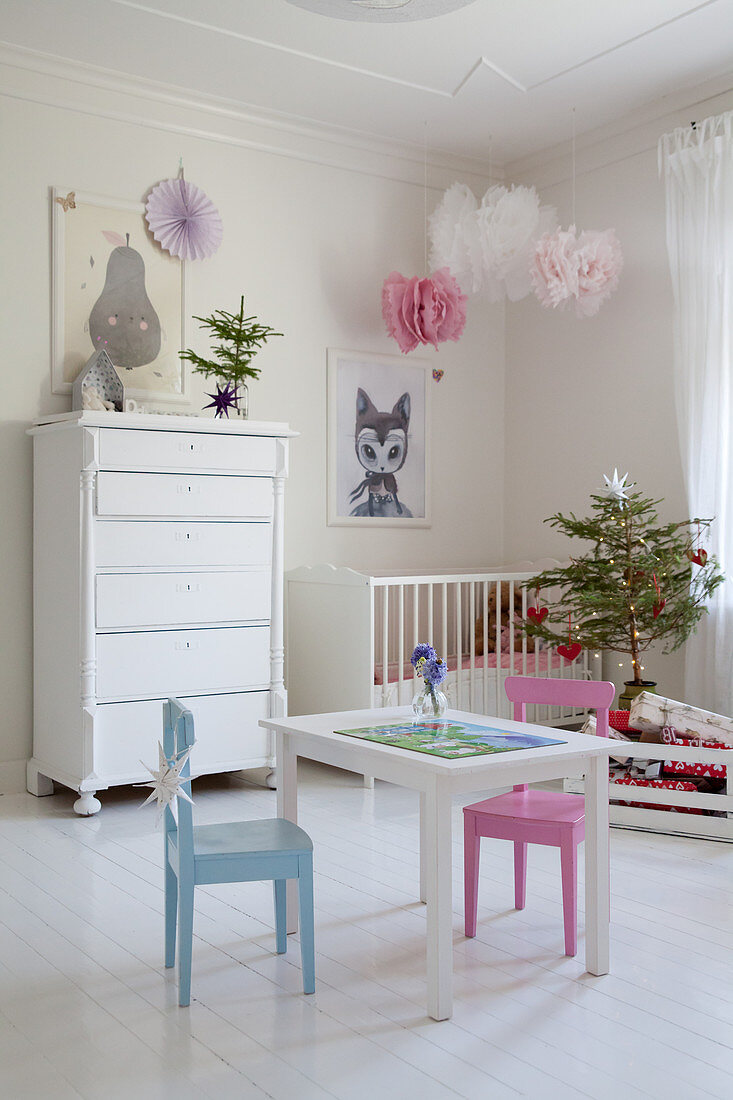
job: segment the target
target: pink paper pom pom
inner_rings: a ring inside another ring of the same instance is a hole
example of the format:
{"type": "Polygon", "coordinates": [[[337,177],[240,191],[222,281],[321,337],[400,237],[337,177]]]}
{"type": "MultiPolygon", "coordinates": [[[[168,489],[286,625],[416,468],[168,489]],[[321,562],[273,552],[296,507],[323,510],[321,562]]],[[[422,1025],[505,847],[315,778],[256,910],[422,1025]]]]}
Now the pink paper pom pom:
{"type": "Polygon", "coordinates": [[[566,230],[544,235],[537,242],[531,268],[531,275],[535,293],[542,305],[548,308],[563,307],[574,298],[577,316],[584,317],[595,315],[603,301],[617,288],[623,260],[620,244],[613,230],[583,232],[577,238],[575,225],[566,230]]]}
{"type": "Polygon", "coordinates": [[[580,236],[578,243],[578,291],[576,305],[576,311],[579,316],[591,316],[597,313],[602,303],[618,286],[619,276],[623,266],[623,259],[620,244],[613,230],[609,229],[605,231],[584,231],[580,236]]]}
{"type": "Polygon", "coordinates": [[[573,226],[569,231],[558,230],[557,232],[543,235],[537,242],[531,269],[531,275],[536,295],[545,308],[557,307],[564,304],[572,297],[577,297],[578,289],[578,264],[576,250],[575,230],[573,226]]]}
{"type": "Polygon", "coordinates": [[[420,344],[431,344],[437,349],[439,343],[449,340],[457,341],[462,334],[466,319],[466,297],[447,268],[441,268],[433,273],[431,277],[422,279],[415,277],[408,279],[397,272],[392,272],[385,280],[382,293],[382,311],[388,334],[395,339],[403,353],[411,352],[420,344]]]}

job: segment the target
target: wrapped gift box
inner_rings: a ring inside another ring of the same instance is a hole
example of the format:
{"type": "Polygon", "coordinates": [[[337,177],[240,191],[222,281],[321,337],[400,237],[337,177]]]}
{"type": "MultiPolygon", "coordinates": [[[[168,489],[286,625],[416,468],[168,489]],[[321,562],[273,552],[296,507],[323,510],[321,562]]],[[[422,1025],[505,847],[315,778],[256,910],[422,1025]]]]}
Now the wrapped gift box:
{"type": "MultiPolygon", "coordinates": [[[[663,779],[649,779],[633,777],[629,775],[614,779],[615,784],[627,786],[684,791],[696,791],[697,787],[694,782],[687,780],[663,779]]],[[[702,815],[704,810],[694,807],[665,805],[654,803],[632,802],[622,801],[620,804],[640,808],[702,815]]]]}
{"type": "Polygon", "coordinates": [[[713,737],[723,743],[727,747],[733,747],[733,719],[647,692],[641,692],[632,702],[629,718],[630,726],[646,731],[660,731],[665,727],[673,727],[682,736],[713,737]]]}
{"type": "MultiPolygon", "coordinates": [[[[722,780],[726,779],[727,775],[726,765],[705,764],[665,760],[663,764],[664,773],[669,775],[684,776],[722,780]]],[[[661,732],[662,743],[684,747],[697,747],[709,749],[725,749],[730,747],[716,739],[703,739],[697,736],[692,737],[683,735],[671,727],[665,727],[661,732]]]]}

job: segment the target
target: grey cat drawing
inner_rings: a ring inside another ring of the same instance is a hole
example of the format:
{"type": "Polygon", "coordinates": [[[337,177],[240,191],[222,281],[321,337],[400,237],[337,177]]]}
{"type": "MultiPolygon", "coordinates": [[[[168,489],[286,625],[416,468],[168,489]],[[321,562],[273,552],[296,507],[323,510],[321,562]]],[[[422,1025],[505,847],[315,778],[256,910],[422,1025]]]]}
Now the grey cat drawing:
{"type": "Polygon", "coordinates": [[[161,327],[159,318],[147,294],[145,283],[145,266],[141,254],[129,245],[129,233],[125,244],[119,234],[104,233],[108,240],[120,240],[110,255],[107,265],[105,285],[89,316],[89,332],[93,348],[105,350],[116,367],[129,370],[151,363],[157,358],[161,345],[161,327]]]}
{"type": "Polygon", "coordinates": [[[351,510],[351,516],[394,517],[412,518],[412,512],[399,500],[395,473],[403,467],[407,456],[411,405],[409,392],[403,393],[390,413],[378,410],[364,390],[358,387],[356,405],[355,450],[359,462],[366,472],[366,476],[350,494],[352,505],[366,490],[368,499],[351,510]]]}

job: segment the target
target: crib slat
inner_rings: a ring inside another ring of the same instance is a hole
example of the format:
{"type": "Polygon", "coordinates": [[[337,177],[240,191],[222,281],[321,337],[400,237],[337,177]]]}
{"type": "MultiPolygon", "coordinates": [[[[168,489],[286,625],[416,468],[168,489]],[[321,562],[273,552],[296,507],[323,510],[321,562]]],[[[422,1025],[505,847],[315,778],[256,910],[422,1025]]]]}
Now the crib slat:
{"type": "Polygon", "coordinates": [[[471,581],[469,585],[469,654],[470,658],[469,665],[469,709],[475,713],[475,694],[474,690],[475,672],[476,667],[475,660],[475,633],[476,611],[475,582],[471,581]]]}
{"type": "Polygon", "coordinates": [[[397,586],[398,594],[398,675],[397,698],[397,704],[401,706],[402,700],[402,689],[404,678],[404,585],[401,584],[397,586]]]}
{"type": "Polygon", "coordinates": [[[428,623],[426,639],[429,643],[434,646],[434,633],[433,629],[434,621],[433,590],[433,584],[431,581],[427,586],[427,619],[428,623]]]}
{"type": "Polygon", "coordinates": [[[389,617],[388,613],[389,609],[389,586],[384,586],[383,593],[383,627],[382,650],[382,706],[388,706],[387,699],[389,689],[389,617]]]}
{"type": "Polygon", "coordinates": [[[498,717],[503,715],[505,693],[503,689],[502,655],[501,642],[501,581],[495,581],[495,588],[495,659],[495,712],[498,717]]]}
{"type": "Polygon", "coordinates": [[[483,702],[482,713],[489,714],[488,699],[488,665],[489,661],[488,648],[488,594],[489,588],[488,583],[485,579],[482,583],[482,598],[483,646],[483,658],[482,681],[483,702]]]}
{"type": "Polygon", "coordinates": [[[461,683],[462,657],[463,648],[462,643],[462,585],[459,581],[456,585],[456,697],[458,710],[462,708],[462,687],[461,683]]]}
{"type": "MultiPolygon", "coordinates": [[[[416,647],[419,641],[418,591],[418,585],[413,583],[412,588],[412,643],[411,652],[416,647]]],[[[413,689],[416,689],[416,680],[417,678],[415,670],[413,668],[413,689]]]]}
{"type": "Polygon", "coordinates": [[[442,585],[442,600],[441,647],[440,654],[447,663],[448,655],[448,585],[444,582],[442,585]]]}

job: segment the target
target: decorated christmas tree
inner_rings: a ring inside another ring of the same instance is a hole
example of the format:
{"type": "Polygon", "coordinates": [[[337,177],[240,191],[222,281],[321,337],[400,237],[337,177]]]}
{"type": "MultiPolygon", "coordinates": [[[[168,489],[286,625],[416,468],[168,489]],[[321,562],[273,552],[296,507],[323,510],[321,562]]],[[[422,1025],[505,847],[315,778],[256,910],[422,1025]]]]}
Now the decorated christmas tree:
{"type": "Polygon", "coordinates": [[[712,520],[697,518],[674,523],[660,524],[656,508],[662,501],[644,497],[614,471],[613,478],[604,477],[606,487],[591,495],[591,515],[585,518],[557,513],[546,520],[552,527],[589,545],[588,549],[563,566],[542,572],[527,582],[527,589],[536,595],[536,607],[529,607],[524,632],[557,646],[567,661],[573,660],[582,648],[605,649],[630,655],[634,675],[629,684],[644,685],[642,655],[651,645],[661,641],[665,654],[679,648],[695,629],[713,592],[724,578],[714,557],[709,557],[701,542],[712,520]],[[542,590],[549,594],[543,607],[542,590]]]}

